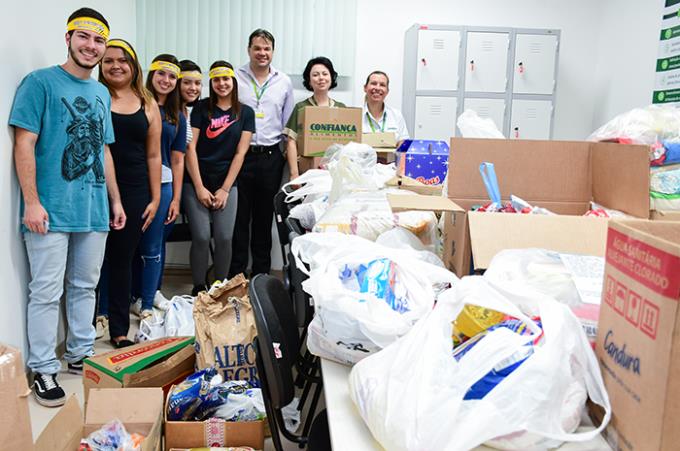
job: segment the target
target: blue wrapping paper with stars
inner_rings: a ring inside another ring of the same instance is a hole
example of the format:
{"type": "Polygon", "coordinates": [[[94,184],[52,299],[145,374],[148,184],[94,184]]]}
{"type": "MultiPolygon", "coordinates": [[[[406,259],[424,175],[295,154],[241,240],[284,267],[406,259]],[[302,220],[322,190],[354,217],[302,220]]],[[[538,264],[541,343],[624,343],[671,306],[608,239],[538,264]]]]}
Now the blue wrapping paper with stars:
{"type": "Polygon", "coordinates": [[[449,146],[445,141],[427,140],[405,140],[397,150],[397,166],[399,175],[412,178],[424,184],[431,185],[439,185],[443,183],[448,169],[449,146]]]}

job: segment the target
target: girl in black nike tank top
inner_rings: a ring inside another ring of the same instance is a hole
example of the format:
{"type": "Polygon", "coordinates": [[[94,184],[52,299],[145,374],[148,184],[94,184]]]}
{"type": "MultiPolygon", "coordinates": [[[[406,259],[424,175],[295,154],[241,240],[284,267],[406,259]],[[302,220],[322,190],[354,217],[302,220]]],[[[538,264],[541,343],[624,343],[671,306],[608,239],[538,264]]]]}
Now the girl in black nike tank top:
{"type": "Polygon", "coordinates": [[[190,255],[194,292],[201,290],[206,284],[205,275],[208,267],[209,245],[211,238],[211,221],[215,244],[214,257],[215,280],[221,280],[227,277],[231,260],[231,241],[236,217],[237,199],[236,179],[243,163],[252,135],[255,131],[255,117],[253,109],[238,102],[238,86],[232,65],[224,61],[217,61],[210,66],[210,97],[197,102],[191,113],[191,125],[194,138],[187,149],[186,167],[191,183],[185,183],[182,200],[189,218],[192,240],[190,255]]]}

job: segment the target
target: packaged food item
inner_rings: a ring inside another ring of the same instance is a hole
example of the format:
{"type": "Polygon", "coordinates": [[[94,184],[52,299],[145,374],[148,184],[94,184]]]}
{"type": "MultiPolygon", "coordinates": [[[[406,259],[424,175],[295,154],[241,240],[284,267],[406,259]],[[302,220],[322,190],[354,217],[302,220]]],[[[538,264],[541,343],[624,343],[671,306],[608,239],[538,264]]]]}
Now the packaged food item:
{"type": "Polygon", "coordinates": [[[199,407],[205,397],[209,393],[211,386],[211,381],[217,376],[217,372],[215,368],[208,368],[195,373],[173,388],[169,398],[167,416],[169,421],[187,420],[193,417],[194,413],[199,407]]]}
{"type": "MultiPolygon", "coordinates": [[[[522,350],[516,352],[506,359],[502,361],[472,386],[465,395],[464,400],[470,400],[481,399],[502,381],[506,377],[518,368],[527,358],[533,354],[534,348],[541,340],[543,336],[542,333],[538,338],[524,346],[522,350]]],[[[530,332],[525,323],[517,319],[508,319],[488,328],[460,345],[453,350],[453,357],[457,360],[459,360],[482,340],[491,332],[499,328],[506,328],[520,335],[530,335],[530,332]]],[[[542,328],[540,320],[536,320],[537,324],[542,328]]]]}
{"type": "Polygon", "coordinates": [[[197,369],[215,367],[222,376],[222,380],[245,380],[255,387],[259,386],[253,341],[257,334],[254,315],[248,294],[248,280],[241,274],[213,285],[208,292],[200,292],[194,303],[193,314],[196,333],[195,347],[197,369]]]}
{"type": "Polygon", "coordinates": [[[247,381],[224,381],[213,367],[196,373],[174,387],[169,397],[167,417],[169,421],[202,421],[212,418],[220,418],[226,421],[254,421],[264,419],[266,415],[261,390],[253,387],[247,381]]]}
{"type": "Polygon", "coordinates": [[[141,449],[141,444],[145,437],[137,433],[129,434],[124,426],[119,420],[115,419],[89,435],[85,440],[81,441],[79,451],[136,451],[141,449]]]}
{"type": "Polygon", "coordinates": [[[493,326],[501,322],[505,318],[505,314],[494,310],[482,307],[466,304],[454,323],[454,344],[457,345],[493,326]]]}

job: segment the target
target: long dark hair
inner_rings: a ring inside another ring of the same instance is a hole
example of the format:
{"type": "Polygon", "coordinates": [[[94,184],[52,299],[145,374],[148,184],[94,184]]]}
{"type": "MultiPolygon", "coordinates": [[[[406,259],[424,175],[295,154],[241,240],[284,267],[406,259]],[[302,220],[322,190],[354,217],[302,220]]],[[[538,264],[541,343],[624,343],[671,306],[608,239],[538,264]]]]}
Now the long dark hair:
{"type": "MultiPolygon", "coordinates": [[[[180,107],[180,94],[179,77],[178,79],[175,88],[168,94],[163,105],[168,122],[176,125],[179,121],[180,107]]],[[[146,87],[153,95],[156,101],[158,101],[158,94],[153,86],[152,79],[156,71],[149,71],[146,80],[146,87]]],[[[167,54],[162,54],[155,57],[151,62],[162,61],[172,63],[172,64],[179,65],[177,58],[173,55],[167,54]]]]}
{"type": "MultiPolygon", "coordinates": [[[[231,98],[231,110],[234,118],[238,118],[240,114],[241,106],[238,99],[238,84],[236,78],[232,76],[233,84],[233,88],[230,96],[231,98]]],[[[214,110],[217,104],[218,97],[212,86],[212,79],[210,79],[209,88],[208,117],[212,118],[214,110]]],[[[210,71],[216,67],[224,66],[234,70],[233,66],[229,63],[222,60],[217,60],[210,67],[210,71]]]]}
{"type": "MultiPolygon", "coordinates": [[[[121,49],[128,65],[131,69],[133,74],[130,84],[131,89],[140,100],[143,106],[152,101],[152,94],[144,86],[142,80],[142,69],[139,63],[128,51],[121,47],[115,45],[111,46],[107,45],[107,48],[116,48],[121,49]]],[[[102,61],[99,65],[98,81],[106,86],[112,97],[114,94],[113,90],[109,85],[103,74],[102,67],[102,61]]],[[[136,51],[130,43],[122,39],[115,39],[117,40],[125,42],[130,48],[136,56],[136,51]]]]}

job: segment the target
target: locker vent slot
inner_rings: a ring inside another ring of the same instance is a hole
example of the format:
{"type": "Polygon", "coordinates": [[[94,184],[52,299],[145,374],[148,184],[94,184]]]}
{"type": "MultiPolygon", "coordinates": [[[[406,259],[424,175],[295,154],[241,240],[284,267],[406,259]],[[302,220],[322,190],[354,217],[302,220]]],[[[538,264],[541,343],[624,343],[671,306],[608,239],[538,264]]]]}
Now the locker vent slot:
{"type": "Polygon", "coordinates": [[[433,40],[433,49],[436,50],[444,50],[445,48],[445,40],[440,38],[438,38],[433,40]]]}
{"type": "Polygon", "coordinates": [[[476,111],[479,116],[483,118],[488,118],[490,113],[489,108],[490,107],[486,107],[482,106],[481,107],[477,107],[477,111],[476,111]]]}
{"type": "Polygon", "coordinates": [[[436,105],[430,105],[430,115],[433,116],[441,116],[443,109],[442,105],[438,104],[436,105]]]}
{"type": "Polygon", "coordinates": [[[526,118],[529,119],[537,119],[538,115],[538,113],[537,109],[533,107],[529,107],[526,111],[526,118]]]}
{"type": "Polygon", "coordinates": [[[494,46],[494,42],[490,40],[484,40],[483,42],[482,40],[481,47],[482,51],[487,52],[493,52],[495,47],[494,46]]]}
{"type": "Polygon", "coordinates": [[[541,54],[542,52],[542,46],[540,42],[532,42],[530,45],[530,52],[533,54],[541,54]]]}

